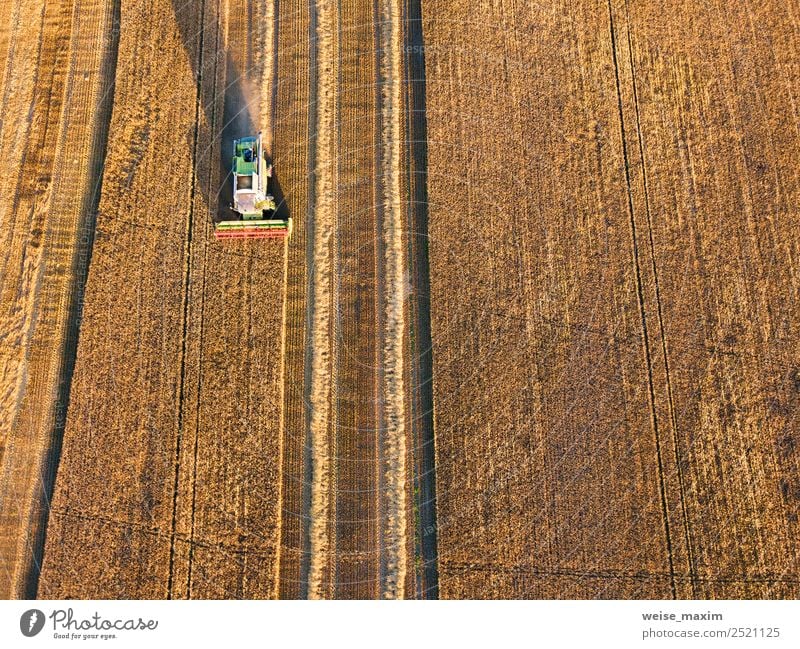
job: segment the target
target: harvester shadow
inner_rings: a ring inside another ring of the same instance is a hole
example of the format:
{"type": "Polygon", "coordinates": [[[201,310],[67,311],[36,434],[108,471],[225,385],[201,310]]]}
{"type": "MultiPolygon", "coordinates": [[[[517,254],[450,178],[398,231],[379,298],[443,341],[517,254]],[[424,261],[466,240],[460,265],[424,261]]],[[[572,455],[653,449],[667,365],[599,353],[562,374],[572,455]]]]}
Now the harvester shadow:
{"type": "Polygon", "coordinates": [[[233,155],[233,143],[235,139],[255,135],[257,130],[244,91],[241,77],[230,52],[226,51],[224,55],[226,68],[222,126],[218,136],[219,146],[219,173],[220,185],[217,196],[216,222],[236,218],[235,214],[230,207],[233,201],[231,175],[231,171],[233,155]]]}
{"type": "Polygon", "coordinates": [[[408,96],[409,118],[407,129],[410,165],[408,182],[411,189],[408,228],[413,243],[409,252],[417,300],[412,310],[413,328],[416,333],[411,353],[416,357],[415,372],[414,401],[418,409],[413,415],[412,426],[416,431],[415,450],[419,457],[415,484],[417,516],[417,556],[420,561],[419,583],[423,586],[416,594],[421,599],[439,599],[438,550],[438,531],[436,507],[436,463],[434,439],[433,396],[433,350],[430,311],[429,222],[428,201],[428,143],[426,108],[425,44],[420,0],[409,0],[406,6],[404,41],[406,54],[405,69],[408,96]]]}

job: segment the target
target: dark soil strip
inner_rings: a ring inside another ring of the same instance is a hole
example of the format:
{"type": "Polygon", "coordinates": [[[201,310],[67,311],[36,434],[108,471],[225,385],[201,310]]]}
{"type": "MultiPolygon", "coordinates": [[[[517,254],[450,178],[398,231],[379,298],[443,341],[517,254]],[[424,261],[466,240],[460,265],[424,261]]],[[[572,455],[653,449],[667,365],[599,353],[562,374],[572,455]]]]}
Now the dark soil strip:
{"type": "Polygon", "coordinates": [[[408,211],[408,257],[413,288],[411,315],[411,373],[412,409],[411,426],[414,458],[413,467],[415,547],[414,567],[417,598],[438,599],[438,562],[437,541],[435,447],[433,405],[433,367],[430,310],[430,276],[428,250],[427,134],[424,42],[420,0],[407,0],[404,19],[405,28],[404,41],[406,88],[408,183],[410,191],[408,211]]]}

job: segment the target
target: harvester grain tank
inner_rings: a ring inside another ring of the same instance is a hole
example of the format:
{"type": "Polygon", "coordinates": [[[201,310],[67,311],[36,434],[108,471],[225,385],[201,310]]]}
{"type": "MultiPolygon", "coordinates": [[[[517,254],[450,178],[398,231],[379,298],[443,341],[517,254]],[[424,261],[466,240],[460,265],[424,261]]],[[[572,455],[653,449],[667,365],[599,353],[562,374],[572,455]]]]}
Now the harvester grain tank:
{"type": "Polygon", "coordinates": [[[292,218],[278,218],[275,200],[271,192],[272,178],[272,165],[268,163],[262,144],[262,134],[255,135],[234,140],[231,174],[233,186],[233,201],[231,208],[238,218],[217,222],[214,235],[219,239],[228,238],[280,238],[290,236],[292,229],[292,218]]]}

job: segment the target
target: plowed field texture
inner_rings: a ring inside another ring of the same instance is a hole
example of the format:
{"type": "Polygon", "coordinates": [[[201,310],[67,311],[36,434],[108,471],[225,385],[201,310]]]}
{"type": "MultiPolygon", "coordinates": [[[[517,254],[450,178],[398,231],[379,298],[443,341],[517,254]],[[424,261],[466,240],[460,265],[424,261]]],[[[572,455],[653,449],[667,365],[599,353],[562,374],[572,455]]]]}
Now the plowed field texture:
{"type": "Polygon", "coordinates": [[[771,0],[4,0],[0,5],[0,592],[3,598],[632,598],[800,598],[800,5],[771,0]],[[274,169],[271,190],[294,230],[288,239],[216,239],[214,223],[230,217],[233,140],[260,132],[274,169]]]}

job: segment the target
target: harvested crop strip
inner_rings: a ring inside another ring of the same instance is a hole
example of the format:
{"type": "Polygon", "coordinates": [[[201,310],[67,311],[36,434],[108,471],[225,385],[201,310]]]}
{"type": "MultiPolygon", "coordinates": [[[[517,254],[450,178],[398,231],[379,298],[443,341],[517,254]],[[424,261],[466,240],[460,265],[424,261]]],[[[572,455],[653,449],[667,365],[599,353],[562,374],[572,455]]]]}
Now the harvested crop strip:
{"type": "Polygon", "coordinates": [[[328,0],[316,4],[314,28],[316,35],[316,140],[315,181],[311,223],[313,255],[310,266],[312,288],[310,296],[311,332],[310,436],[312,476],[310,523],[310,559],[308,593],[309,598],[323,598],[323,577],[330,546],[328,523],[330,496],[330,451],[329,444],[331,383],[330,378],[330,348],[331,250],[330,245],[335,211],[335,160],[333,153],[335,130],[336,54],[334,38],[336,23],[336,11],[332,2],[328,0]]]}
{"type": "Polygon", "coordinates": [[[405,415],[403,373],[403,338],[405,330],[404,305],[404,267],[401,195],[400,180],[401,112],[402,106],[400,82],[402,78],[401,55],[400,8],[395,0],[383,0],[381,4],[380,33],[381,62],[380,67],[381,101],[381,177],[382,183],[381,212],[384,252],[385,294],[386,298],[383,349],[385,409],[384,460],[385,464],[386,526],[384,533],[386,572],[384,576],[383,593],[384,598],[402,598],[406,569],[406,468],[405,415]]]}

